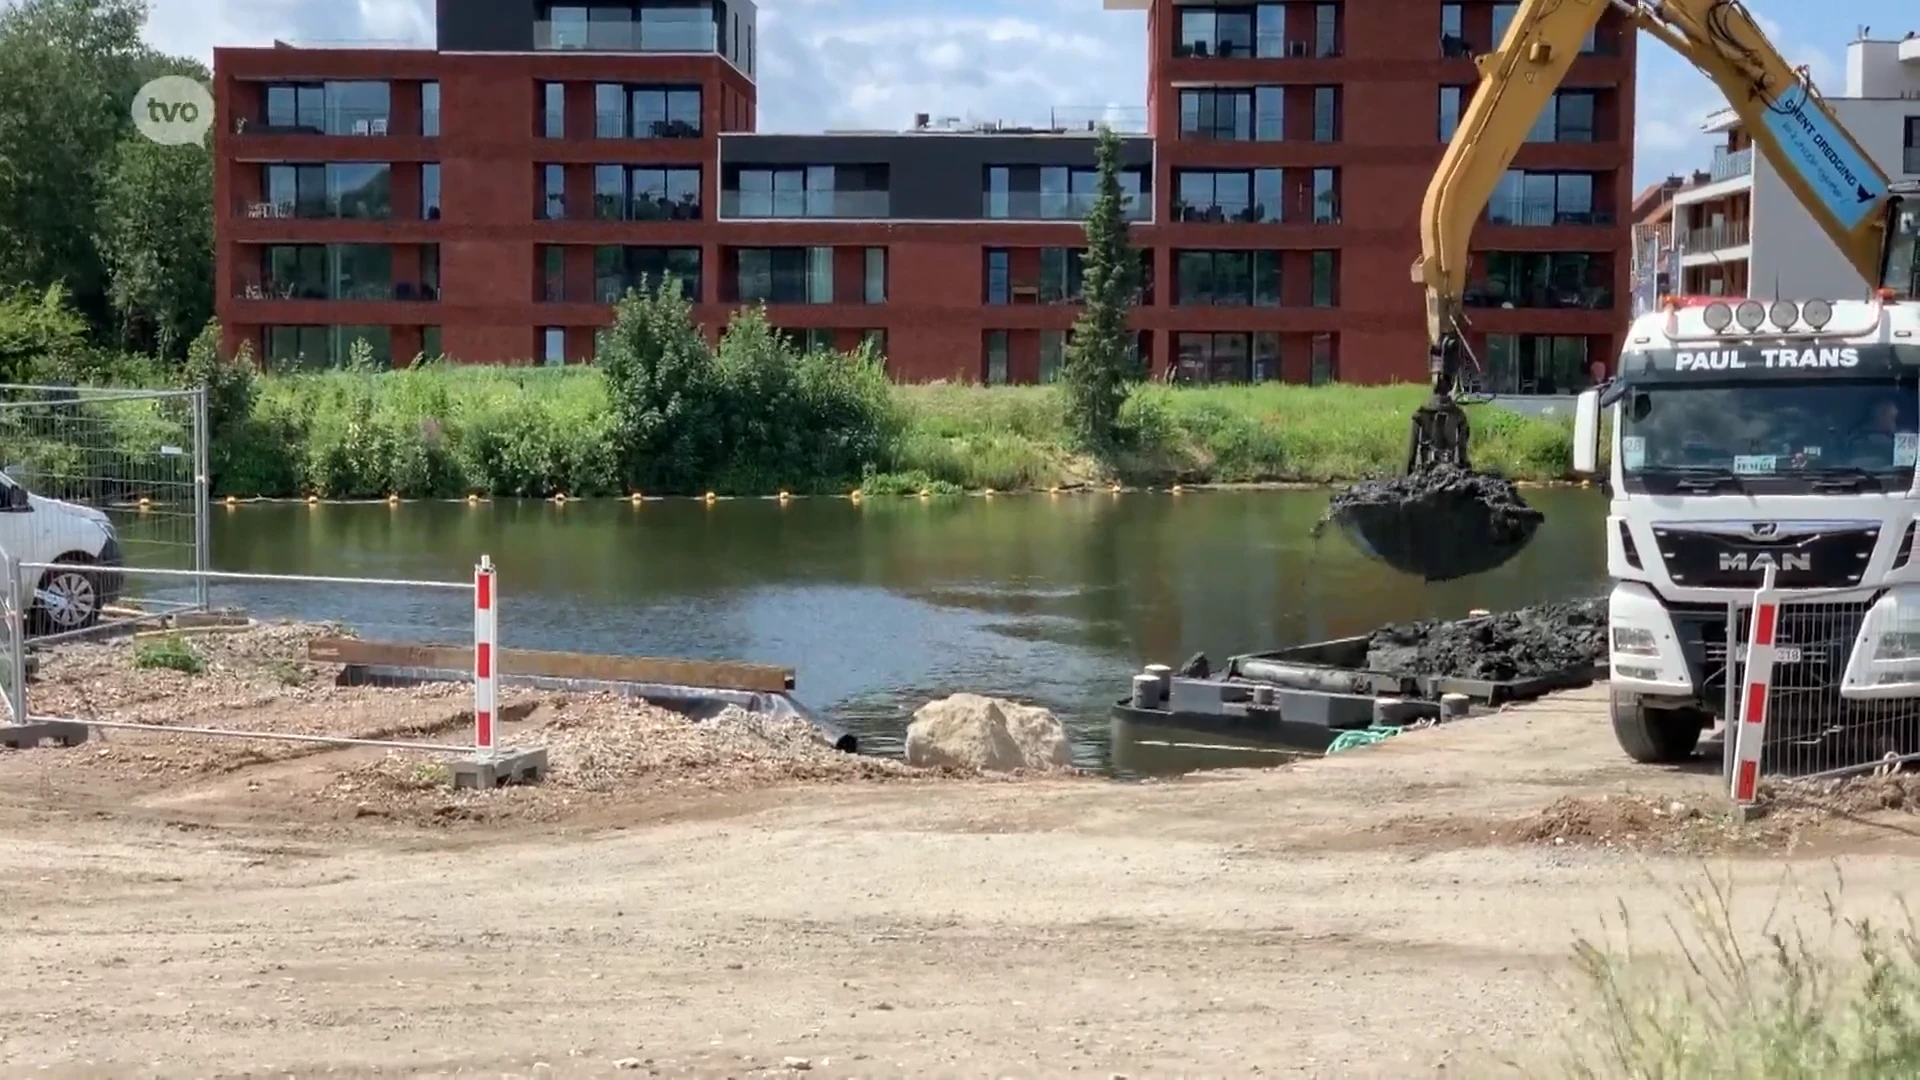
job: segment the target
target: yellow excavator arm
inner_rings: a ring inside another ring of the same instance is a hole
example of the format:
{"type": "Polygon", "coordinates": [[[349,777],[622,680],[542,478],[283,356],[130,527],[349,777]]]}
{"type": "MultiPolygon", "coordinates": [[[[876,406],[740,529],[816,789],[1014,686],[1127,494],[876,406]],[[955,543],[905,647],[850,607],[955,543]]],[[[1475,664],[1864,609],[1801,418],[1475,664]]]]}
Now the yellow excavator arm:
{"type": "Polygon", "coordinates": [[[1420,222],[1422,253],[1413,266],[1413,279],[1425,287],[1434,400],[1416,416],[1408,471],[1446,460],[1465,467],[1465,420],[1452,400],[1466,348],[1461,298],[1468,283],[1471,232],[1530,131],[1567,75],[1584,41],[1610,7],[1622,12],[1629,22],[1671,46],[1718,86],[1766,159],[1871,287],[1912,296],[1920,262],[1914,253],[1920,228],[1913,193],[1897,191],[1820,98],[1803,71],[1789,65],[1738,0],[1522,0],[1498,49],[1475,60],[1482,76],[1425,195],[1420,222]]]}

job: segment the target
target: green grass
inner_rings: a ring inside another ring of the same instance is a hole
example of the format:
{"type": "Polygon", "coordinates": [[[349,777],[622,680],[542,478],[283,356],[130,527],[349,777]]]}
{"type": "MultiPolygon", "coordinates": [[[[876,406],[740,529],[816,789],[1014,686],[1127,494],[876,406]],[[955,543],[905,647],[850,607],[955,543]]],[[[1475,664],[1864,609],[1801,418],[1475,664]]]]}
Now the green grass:
{"type": "MultiPolygon", "coordinates": [[[[1129,449],[1116,465],[1120,480],[1135,484],[1289,482],[1323,483],[1398,473],[1404,464],[1409,417],[1429,396],[1425,386],[1362,387],[1271,385],[1186,389],[1146,385],[1135,390],[1122,413],[1129,449]]],[[[1060,399],[1051,387],[900,387],[896,393],[906,419],[894,466],[968,489],[1010,490],[1075,484],[1105,478],[1101,469],[1068,448],[1060,399]]],[[[1522,480],[1564,479],[1571,462],[1571,421],[1528,418],[1496,406],[1471,407],[1476,465],[1522,480]]]]}
{"type": "MultiPolygon", "coordinates": [[[[1137,387],[1122,412],[1124,452],[1106,468],[1073,449],[1067,436],[1061,395],[1054,387],[902,386],[891,391],[896,411],[879,454],[848,476],[809,477],[809,490],[886,496],[1042,489],[1118,481],[1133,485],[1284,482],[1327,483],[1398,473],[1403,465],[1410,416],[1428,395],[1425,386],[1362,387],[1271,385],[1184,389],[1155,385],[1137,387]]],[[[212,455],[216,495],[337,498],[618,495],[625,490],[619,435],[605,377],[597,369],[432,365],[376,374],[345,371],[260,376],[250,416],[222,421],[212,455]]],[[[1520,480],[1565,479],[1570,463],[1570,419],[1531,419],[1490,404],[1472,407],[1475,465],[1520,480]]],[[[129,445],[180,441],[185,430],[152,402],[92,406],[129,445]]],[[[750,468],[736,477],[708,476],[690,490],[736,494],[773,494],[732,488],[757,483],[750,468]]],[[[71,456],[79,448],[48,444],[34,456],[71,456]]]]}
{"type": "Polygon", "coordinates": [[[1826,933],[1810,934],[1803,927],[1768,927],[1756,948],[1736,931],[1731,887],[1712,880],[1708,886],[1682,892],[1688,916],[1670,923],[1680,951],[1679,960],[1641,956],[1629,947],[1580,942],[1576,964],[1597,1011],[1582,1010],[1586,1036],[1577,1040],[1563,1075],[1640,1080],[1852,1080],[1920,1077],[1920,935],[1906,912],[1895,926],[1843,916],[1833,894],[1825,897],[1826,933]]]}
{"type": "Polygon", "coordinates": [[[161,637],[142,642],[136,647],[133,660],[135,668],[145,670],[166,669],[194,676],[205,671],[206,664],[204,659],[185,638],[176,634],[169,634],[161,637]]]}

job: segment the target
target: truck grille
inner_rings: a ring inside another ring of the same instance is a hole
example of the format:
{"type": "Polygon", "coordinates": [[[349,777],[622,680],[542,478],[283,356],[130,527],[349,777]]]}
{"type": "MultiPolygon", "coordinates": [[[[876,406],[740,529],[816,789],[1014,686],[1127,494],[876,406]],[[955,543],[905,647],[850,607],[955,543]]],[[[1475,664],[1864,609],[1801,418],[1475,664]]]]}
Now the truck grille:
{"type": "Polygon", "coordinates": [[[1760,539],[1694,529],[1656,527],[1651,531],[1673,582],[1692,588],[1724,588],[1750,590],[1760,588],[1768,565],[1776,569],[1776,586],[1783,589],[1842,588],[1857,586],[1863,578],[1881,532],[1878,527],[1833,530],[1760,539]]]}

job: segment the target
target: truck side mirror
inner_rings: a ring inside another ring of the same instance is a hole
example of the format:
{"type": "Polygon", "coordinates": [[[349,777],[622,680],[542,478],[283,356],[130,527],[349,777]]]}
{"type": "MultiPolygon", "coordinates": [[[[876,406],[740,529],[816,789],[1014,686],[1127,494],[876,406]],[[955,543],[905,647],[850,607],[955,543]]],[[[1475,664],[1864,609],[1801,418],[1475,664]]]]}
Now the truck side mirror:
{"type": "Polygon", "coordinates": [[[1572,452],[1572,472],[1577,475],[1592,476],[1598,472],[1598,447],[1601,391],[1597,388],[1584,391],[1578,396],[1575,410],[1572,452]]]}

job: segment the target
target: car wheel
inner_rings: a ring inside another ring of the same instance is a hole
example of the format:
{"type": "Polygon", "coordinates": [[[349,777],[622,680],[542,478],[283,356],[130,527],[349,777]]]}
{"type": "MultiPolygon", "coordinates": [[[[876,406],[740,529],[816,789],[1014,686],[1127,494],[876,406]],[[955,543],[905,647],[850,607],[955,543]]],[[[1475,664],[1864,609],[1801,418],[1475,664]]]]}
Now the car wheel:
{"type": "MultiPolygon", "coordinates": [[[[63,566],[50,569],[45,572],[36,591],[33,608],[38,629],[43,633],[62,633],[85,629],[96,624],[100,618],[102,605],[98,586],[92,573],[63,566]]],[[[83,556],[70,553],[56,561],[63,563],[76,563],[90,560],[83,556]]]]}

